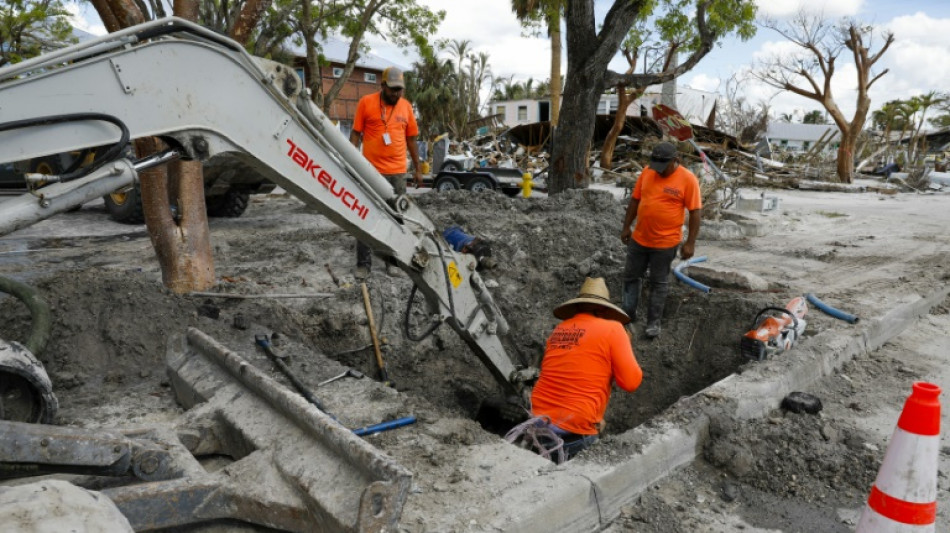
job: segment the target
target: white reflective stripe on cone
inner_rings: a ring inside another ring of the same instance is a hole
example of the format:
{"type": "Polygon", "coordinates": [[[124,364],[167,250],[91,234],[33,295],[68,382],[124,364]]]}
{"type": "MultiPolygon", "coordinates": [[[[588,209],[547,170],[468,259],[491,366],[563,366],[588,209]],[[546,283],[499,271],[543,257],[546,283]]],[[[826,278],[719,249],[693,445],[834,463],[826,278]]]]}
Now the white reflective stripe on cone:
{"type": "Polygon", "coordinates": [[[936,462],[939,452],[939,436],[919,436],[897,428],[892,437],[883,463],[875,481],[875,486],[887,495],[910,503],[931,503],[936,501],[937,483],[935,472],[936,462]]]}

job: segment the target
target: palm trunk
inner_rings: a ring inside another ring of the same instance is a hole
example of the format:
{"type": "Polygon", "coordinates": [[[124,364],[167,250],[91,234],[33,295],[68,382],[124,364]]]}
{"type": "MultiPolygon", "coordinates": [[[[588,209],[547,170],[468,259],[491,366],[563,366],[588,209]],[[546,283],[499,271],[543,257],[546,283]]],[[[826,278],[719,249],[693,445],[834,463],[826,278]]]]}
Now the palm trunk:
{"type": "Polygon", "coordinates": [[[612,160],[617,141],[626,123],[627,114],[627,110],[632,102],[642,94],[643,90],[635,90],[628,94],[624,85],[617,85],[618,105],[611,128],[608,133],[601,152],[600,167],[608,170],[612,168],[612,160]]]}
{"type": "Polygon", "coordinates": [[[556,14],[552,15],[549,24],[549,32],[551,44],[551,77],[550,81],[551,99],[551,113],[550,122],[552,126],[557,126],[560,113],[562,92],[561,73],[562,50],[560,24],[561,19],[558,11],[556,14]]]}

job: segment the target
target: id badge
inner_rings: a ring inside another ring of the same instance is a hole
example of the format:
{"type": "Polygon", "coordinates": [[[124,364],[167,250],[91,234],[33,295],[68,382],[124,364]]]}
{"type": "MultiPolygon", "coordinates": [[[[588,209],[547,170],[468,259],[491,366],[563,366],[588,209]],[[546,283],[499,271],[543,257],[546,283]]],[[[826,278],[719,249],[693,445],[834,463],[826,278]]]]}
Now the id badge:
{"type": "Polygon", "coordinates": [[[388,146],[393,143],[392,142],[390,135],[388,132],[384,132],[386,133],[383,133],[382,137],[384,144],[384,145],[388,146]]]}

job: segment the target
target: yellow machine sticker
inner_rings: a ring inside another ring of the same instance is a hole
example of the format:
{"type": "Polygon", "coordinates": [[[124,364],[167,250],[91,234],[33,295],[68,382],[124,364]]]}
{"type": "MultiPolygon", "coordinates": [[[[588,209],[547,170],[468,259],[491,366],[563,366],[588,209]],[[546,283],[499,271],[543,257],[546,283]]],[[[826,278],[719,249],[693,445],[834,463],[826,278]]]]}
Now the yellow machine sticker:
{"type": "Polygon", "coordinates": [[[462,276],[457,267],[456,263],[454,262],[450,262],[447,268],[450,281],[454,288],[458,288],[461,284],[463,280],[462,276]]]}

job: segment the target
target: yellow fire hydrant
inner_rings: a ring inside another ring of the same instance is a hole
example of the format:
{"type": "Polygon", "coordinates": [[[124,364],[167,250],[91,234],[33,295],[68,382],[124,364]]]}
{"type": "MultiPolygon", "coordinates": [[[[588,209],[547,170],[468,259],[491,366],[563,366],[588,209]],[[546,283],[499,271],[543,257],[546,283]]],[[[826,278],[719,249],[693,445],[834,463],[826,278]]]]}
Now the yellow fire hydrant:
{"type": "Polygon", "coordinates": [[[532,176],[528,171],[523,174],[522,180],[520,184],[524,198],[528,198],[531,196],[532,186],[533,188],[532,180],[532,176]]]}

